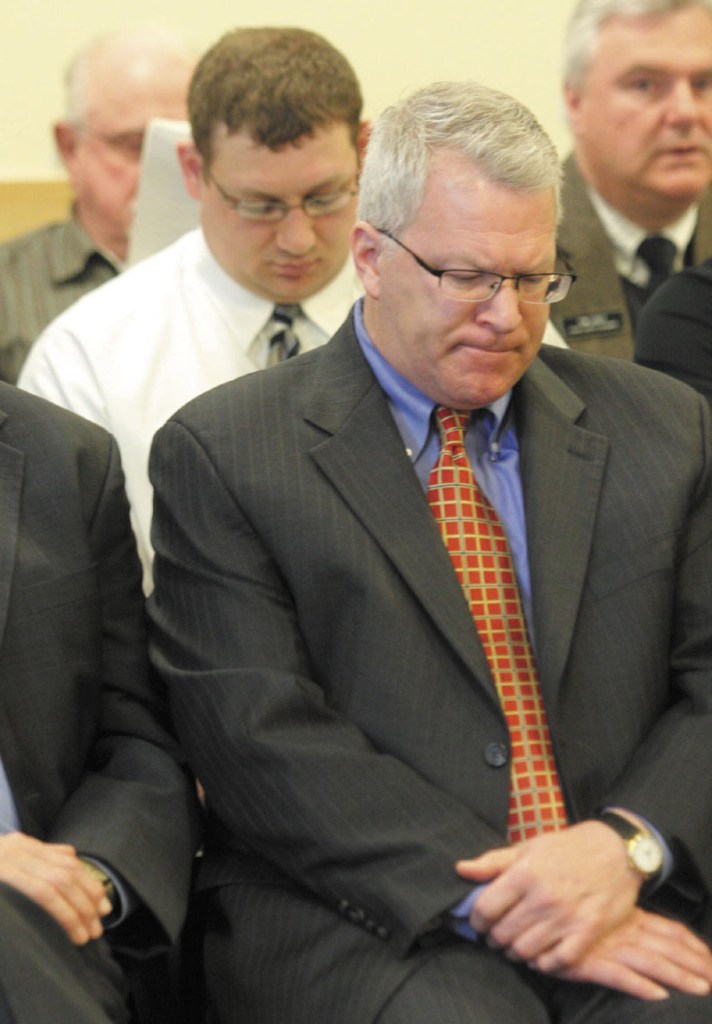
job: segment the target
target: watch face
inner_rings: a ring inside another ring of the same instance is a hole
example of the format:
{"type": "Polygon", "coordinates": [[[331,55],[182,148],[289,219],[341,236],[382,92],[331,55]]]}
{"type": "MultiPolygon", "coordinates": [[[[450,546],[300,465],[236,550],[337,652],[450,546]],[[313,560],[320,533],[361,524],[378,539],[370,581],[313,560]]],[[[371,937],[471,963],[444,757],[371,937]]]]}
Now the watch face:
{"type": "Polygon", "coordinates": [[[641,836],[631,846],[631,856],[637,870],[648,876],[655,874],[662,867],[663,859],[661,848],[656,839],[650,836],[641,836]]]}

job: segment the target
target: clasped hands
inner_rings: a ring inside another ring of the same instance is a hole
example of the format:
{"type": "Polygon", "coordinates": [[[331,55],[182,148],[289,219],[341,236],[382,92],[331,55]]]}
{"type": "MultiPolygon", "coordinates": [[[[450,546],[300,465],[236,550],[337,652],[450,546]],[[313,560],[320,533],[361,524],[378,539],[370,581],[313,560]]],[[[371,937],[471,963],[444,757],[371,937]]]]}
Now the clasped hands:
{"type": "Polygon", "coordinates": [[[101,918],[112,911],[101,882],[91,875],[73,847],[65,844],[46,843],[19,832],[0,835],[0,881],[13,887],[35,902],[54,918],[76,945],[82,945],[101,936],[103,929],[101,918]]]}
{"type": "Polygon", "coordinates": [[[462,877],[485,886],[476,899],[469,921],[475,930],[510,959],[526,963],[533,969],[566,980],[600,984],[646,1000],[665,999],[671,989],[705,996],[712,988],[712,950],[684,925],[636,906],[642,880],[629,866],[623,842],[607,825],[596,821],[585,821],[557,833],[547,833],[515,846],[495,849],[475,859],[459,861],[455,868],[462,877]]]}

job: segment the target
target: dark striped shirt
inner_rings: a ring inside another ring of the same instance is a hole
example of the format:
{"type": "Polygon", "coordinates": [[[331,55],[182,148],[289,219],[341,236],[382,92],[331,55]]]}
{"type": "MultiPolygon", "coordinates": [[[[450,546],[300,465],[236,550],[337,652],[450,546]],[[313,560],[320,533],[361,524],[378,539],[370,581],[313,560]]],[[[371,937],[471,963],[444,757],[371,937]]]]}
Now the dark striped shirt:
{"type": "Polygon", "coordinates": [[[107,255],[100,252],[74,219],[61,223],[51,224],[0,245],[0,379],[15,383],[29,348],[47,324],[84,294],[114,277],[118,271],[107,255]]]}

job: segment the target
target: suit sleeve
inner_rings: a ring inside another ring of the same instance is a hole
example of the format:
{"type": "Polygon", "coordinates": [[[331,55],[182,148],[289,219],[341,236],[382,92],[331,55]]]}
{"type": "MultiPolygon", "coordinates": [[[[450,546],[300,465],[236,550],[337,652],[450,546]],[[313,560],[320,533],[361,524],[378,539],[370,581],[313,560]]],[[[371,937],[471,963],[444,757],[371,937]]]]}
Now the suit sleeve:
{"type": "MultiPolygon", "coordinates": [[[[697,415],[697,431],[688,435],[689,450],[699,456],[697,480],[679,527],[669,610],[654,637],[649,634],[647,648],[651,652],[667,643],[667,690],[664,710],[643,734],[626,767],[601,803],[628,807],[643,815],[663,834],[672,851],[676,867],[668,880],[652,897],[653,907],[702,929],[709,941],[712,936],[712,761],[710,739],[712,722],[712,451],[710,447],[710,422],[704,402],[690,392],[689,406],[697,415]]],[[[629,646],[638,651],[641,664],[645,663],[646,651],[640,649],[640,639],[631,633],[629,646]]],[[[638,717],[642,724],[647,711],[645,696],[641,696],[638,717]]],[[[653,696],[652,681],[647,699],[659,700],[659,694],[653,696]]]]}
{"type": "Polygon", "coordinates": [[[142,901],[139,909],[114,931],[112,941],[135,952],[163,946],[178,935],[186,908],[194,853],[198,840],[198,818],[194,784],[170,730],[166,701],[150,671],[146,650],[144,607],[140,575],[116,445],[112,440],[103,466],[97,466],[96,452],[79,461],[80,491],[99,596],[101,657],[101,701],[98,725],[84,771],[53,825],[50,840],[71,842],[81,853],[89,854],[119,872],[142,901]]]}

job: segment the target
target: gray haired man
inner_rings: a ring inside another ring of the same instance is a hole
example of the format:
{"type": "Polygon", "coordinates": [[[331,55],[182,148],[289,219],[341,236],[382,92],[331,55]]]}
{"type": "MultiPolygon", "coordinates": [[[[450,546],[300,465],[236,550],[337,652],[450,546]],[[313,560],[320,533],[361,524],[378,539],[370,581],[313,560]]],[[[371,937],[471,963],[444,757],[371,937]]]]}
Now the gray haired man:
{"type": "Polygon", "coordinates": [[[564,96],[575,148],[564,166],[563,221],[558,239],[581,277],[575,290],[554,310],[552,318],[570,346],[581,351],[631,359],[638,312],[661,281],[673,271],[712,257],[712,196],[708,190],[712,176],[712,3],[708,0],[579,0],[567,28],[564,58],[564,96]]]}
{"type": "Polygon", "coordinates": [[[204,964],[213,1017],[219,1024],[336,1021],[346,1024],[643,1024],[709,1024],[712,953],[692,928],[712,937],[712,618],[712,480],[708,406],[676,382],[621,361],[596,360],[541,343],[548,316],[573,284],[556,253],[559,171],[555,148],[531,114],[515,100],[472,82],[427,87],[380,116],[369,142],[351,248],[365,295],[327,345],[204,394],[177,412],[157,434],[152,453],[156,590],[151,600],[154,664],[168,685],[175,726],[205,792],[210,823],[198,885],[205,915],[204,964]]]}

